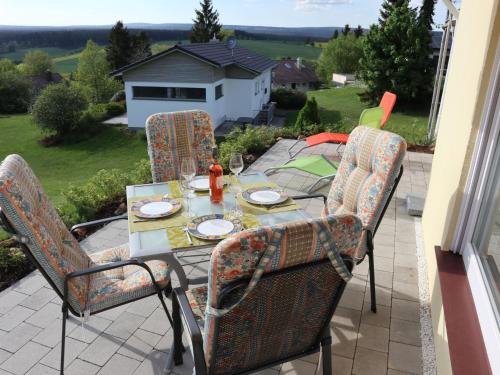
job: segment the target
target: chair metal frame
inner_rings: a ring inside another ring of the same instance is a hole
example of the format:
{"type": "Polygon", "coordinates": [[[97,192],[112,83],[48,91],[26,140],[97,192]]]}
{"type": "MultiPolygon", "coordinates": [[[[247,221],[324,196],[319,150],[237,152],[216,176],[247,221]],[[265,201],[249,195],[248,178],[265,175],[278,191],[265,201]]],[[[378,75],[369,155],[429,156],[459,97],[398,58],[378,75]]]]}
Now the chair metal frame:
{"type": "MultiPolygon", "coordinates": [[[[103,309],[92,312],[89,315],[94,315],[111,309],[126,304],[157,294],[165,311],[170,324],[173,326],[173,320],[167,307],[163,297],[163,293],[168,297],[172,290],[170,281],[167,287],[162,289],[156,281],[152,272],[148,265],[140,259],[133,258],[123,261],[114,262],[82,270],[69,273],[65,276],[63,292],[58,289],[53,281],[32,254],[27,245],[31,239],[19,234],[11,224],[0,207],[0,225],[5,231],[13,236],[21,245],[21,249],[28,259],[32,262],[56,293],[62,300],[62,333],[61,344],[60,375],[64,374],[65,343],[66,339],[66,321],[70,312],[75,316],[82,317],[71,305],[68,300],[68,285],[70,280],[79,277],[85,276],[126,266],[137,266],[145,269],[148,273],[157,292],[142,297],[134,299],[103,309]]],[[[121,215],[79,224],[72,227],[70,231],[74,236],[76,230],[104,224],[119,220],[127,219],[127,215],[121,215]]]]}
{"type": "MultiPolygon", "coordinates": [[[[185,324],[185,326],[192,343],[192,352],[194,363],[194,373],[197,375],[208,375],[203,346],[203,336],[195,318],[185,292],[182,288],[175,288],[173,300],[174,340],[174,361],[175,365],[179,365],[183,364],[182,353],[183,346],[182,341],[182,334],[183,326],[181,320],[181,314],[185,324]]],[[[323,375],[332,375],[331,347],[332,341],[330,330],[330,322],[341,298],[347,283],[343,280],[339,287],[337,294],[331,304],[327,318],[323,327],[314,344],[310,348],[305,348],[302,352],[298,353],[266,363],[258,367],[250,368],[230,375],[240,375],[247,374],[273,367],[277,365],[297,359],[302,358],[321,351],[322,357],[323,375]]],[[[263,280],[277,276],[290,273],[306,268],[331,263],[330,259],[326,258],[319,261],[298,265],[264,274],[260,280],[263,280]]],[[[236,289],[246,287],[251,278],[247,277],[230,283],[222,289],[221,294],[219,298],[218,305],[222,305],[224,297],[236,289]]],[[[353,262],[352,258],[346,255],[341,256],[350,272],[353,267],[353,262]]],[[[212,363],[210,368],[214,369],[214,363],[212,363]]],[[[211,360],[215,362],[215,355],[211,360]]],[[[215,327],[215,332],[218,332],[217,327],[215,327]]]]}
{"type": "MultiPolygon", "coordinates": [[[[400,181],[405,167],[401,166],[400,171],[395,181],[391,191],[387,200],[383,208],[379,218],[376,224],[373,232],[369,230],[365,229],[367,233],[367,246],[368,252],[364,255],[368,255],[369,261],[370,289],[371,305],[371,309],[375,314],[377,310],[376,305],[375,282],[374,255],[374,248],[373,239],[389,205],[400,181]]],[[[327,198],[324,194],[317,194],[315,195],[302,195],[293,197],[294,200],[299,200],[315,198],[322,198],[326,206],[327,198]]],[[[364,257],[358,261],[357,264],[360,264],[364,259],[364,257]]]]}

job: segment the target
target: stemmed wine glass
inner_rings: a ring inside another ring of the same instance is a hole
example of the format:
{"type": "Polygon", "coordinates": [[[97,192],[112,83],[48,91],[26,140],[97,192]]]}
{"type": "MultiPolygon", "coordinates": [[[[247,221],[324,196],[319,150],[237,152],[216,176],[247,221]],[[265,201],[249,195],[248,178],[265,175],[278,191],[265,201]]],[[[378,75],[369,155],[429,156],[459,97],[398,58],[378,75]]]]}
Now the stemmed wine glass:
{"type": "Polygon", "coordinates": [[[237,197],[241,191],[241,187],[238,183],[238,176],[242,171],[244,167],[243,158],[241,153],[235,153],[230,156],[229,168],[235,176],[235,183],[231,185],[231,191],[233,192],[235,200],[235,205],[233,211],[233,217],[240,217],[244,214],[238,202],[237,197]]]}
{"type": "Polygon", "coordinates": [[[191,183],[196,173],[196,165],[194,159],[191,157],[186,157],[182,159],[181,168],[181,174],[184,180],[185,185],[184,186],[184,195],[186,199],[187,207],[187,212],[186,216],[191,217],[193,216],[191,212],[190,201],[191,196],[192,198],[193,192],[193,188],[191,187],[191,183]]]}

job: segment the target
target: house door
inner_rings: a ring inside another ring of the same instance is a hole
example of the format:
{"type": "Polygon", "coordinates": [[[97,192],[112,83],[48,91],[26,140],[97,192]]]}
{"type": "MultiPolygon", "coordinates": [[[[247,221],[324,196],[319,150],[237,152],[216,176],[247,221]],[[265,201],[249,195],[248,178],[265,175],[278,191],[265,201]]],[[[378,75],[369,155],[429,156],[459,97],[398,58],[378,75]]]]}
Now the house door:
{"type": "Polygon", "coordinates": [[[500,342],[500,95],[500,49],[497,49],[497,62],[493,71],[492,78],[476,146],[475,154],[465,194],[467,198],[464,202],[461,213],[461,223],[458,229],[453,247],[462,253],[465,266],[491,367],[494,374],[500,374],[500,358],[499,354],[500,342]]]}

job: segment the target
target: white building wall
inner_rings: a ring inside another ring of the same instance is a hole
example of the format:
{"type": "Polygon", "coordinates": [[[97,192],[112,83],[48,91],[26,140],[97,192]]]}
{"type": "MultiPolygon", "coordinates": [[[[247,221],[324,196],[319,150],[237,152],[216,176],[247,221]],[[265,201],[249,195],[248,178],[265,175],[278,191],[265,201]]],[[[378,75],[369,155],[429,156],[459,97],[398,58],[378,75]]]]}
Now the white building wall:
{"type": "Polygon", "coordinates": [[[252,101],[254,93],[253,85],[255,81],[246,79],[225,79],[224,93],[225,101],[225,111],[228,120],[235,120],[240,117],[251,117],[252,113],[252,101]]]}
{"type": "Polygon", "coordinates": [[[224,121],[221,117],[221,110],[218,111],[219,104],[215,102],[215,88],[214,84],[189,84],[165,82],[153,82],[129,81],[125,83],[125,88],[127,103],[128,126],[134,128],[140,128],[145,126],[146,119],[153,114],[163,112],[170,112],[188,110],[202,110],[207,112],[212,118],[214,129],[224,121]],[[206,102],[196,101],[166,100],[133,99],[132,86],[163,87],[193,87],[206,89],[206,102]]]}
{"type": "Polygon", "coordinates": [[[227,119],[226,109],[226,105],[228,94],[226,84],[226,79],[222,79],[214,83],[213,86],[212,92],[214,99],[214,114],[215,115],[211,116],[214,127],[216,127],[222,123],[227,119]],[[224,85],[223,86],[223,96],[216,100],[215,97],[215,87],[220,84],[224,85]]]}

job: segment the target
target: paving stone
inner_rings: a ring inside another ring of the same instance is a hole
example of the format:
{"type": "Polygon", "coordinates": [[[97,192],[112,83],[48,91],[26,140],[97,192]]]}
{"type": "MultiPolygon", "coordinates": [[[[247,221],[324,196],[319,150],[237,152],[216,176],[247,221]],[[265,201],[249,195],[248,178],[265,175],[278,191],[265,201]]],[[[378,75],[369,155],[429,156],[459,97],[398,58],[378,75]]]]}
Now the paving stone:
{"type": "Polygon", "coordinates": [[[163,374],[166,361],[167,354],[163,352],[159,351],[152,351],[148,356],[141,364],[133,374],[136,375],[144,375],[159,374],[163,374]]]}
{"type": "Polygon", "coordinates": [[[351,309],[360,310],[362,309],[363,301],[365,293],[357,291],[347,290],[345,290],[338,305],[338,306],[351,309]]]}
{"type": "Polygon", "coordinates": [[[22,279],[15,283],[12,287],[15,291],[28,295],[31,295],[41,288],[45,285],[47,285],[47,282],[39,272],[35,271],[30,274],[22,279]]]}
{"type": "MultiPolygon", "coordinates": [[[[380,287],[388,289],[392,289],[393,285],[393,274],[392,272],[380,271],[375,271],[375,286],[380,287]]],[[[376,259],[375,262],[377,261],[376,259]]]]}
{"type": "Polygon", "coordinates": [[[7,293],[0,295],[0,314],[5,314],[10,310],[17,305],[26,298],[26,295],[15,291],[10,289],[7,293]]]}
{"type": "Polygon", "coordinates": [[[400,266],[417,268],[417,260],[416,255],[402,254],[396,253],[396,254],[394,258],[394,265],[396,266],[400,266]]]}
{"type": "Polygon", "coordinates": [[[118,374],[123,375],[128,375],[133,373],[137,368],[140,364],[140,362],[131,358],[123,356],[119,354],[115,354],[98,373],[98,375],[114,375],[118,374]]]}
{"type": "MultiPolygon", "coordinates": [[[[392,290],[387,288],[379,287],[376,286],[375,290],[376,292],[376,304],[379,305],[387,306],[391,306],[392,296],[392,290]]],[[[371,300],[371,298],[370,287],[368,283],[367,288],[365,295],[364,303],[366,304],[370,304],[371,300]]]]}
{"type": "Polygon", "coordinates": [[[23,346],[31,339],[41,331],[41,329],[37,327],[25,323],[21,323],[7,334],[0,336],[0,348],[8,351],[12,353],[16,352],[18,350],[23,346]]]}
{"type": "Polygon", "coordinates": [[[394,280],[393,287],[393,297],[395,298],[414,301],[419,301],[419,289],[417,284],[411,284],[395,281],[394,280]]]}
{"type": "Polygon", "coordinates": [[[46,347],[36,343],[30,341],[18,351],[0,365],[2,369],[17,375],[24,374],[39,361],[42,357],[46,355],[50,349],[46,347]]]}
{"type": "MultiPolygon", "coordinates": [[[[173,330],[169,329],[166,334],[164,334],[160,340],[155,346],[155,350],[165,352],[169,352],[172,346],[173,340],[173,330]]],[[[184,341],[184,344],[186,344],[186,341],[184,341]]]]}
{"type": "Polygon", "coordinates": [[[0,319],[0,329],[5,331],[9,331],[13,329],[25,320],[35,313],[35,311],[21,306],[17,305],[10,310],[4,315],[0,319]]]}
{"type": "Polygon", "coordinates": [[[98,316],[107,319],[111,321],[113,321],[128,308],[128,305],[120,305],[122,306],[115,307],[111,309],[105,311],[98,314],[98,316]]]}
{"type": "Polygon", "coordinates": [[[105,331],[106,333],[122,339],[127,340],[140,325],[145,321],[144,317],[133,314],[127,312],[123,312],[105,331]]]}
{"type": "Polygon", "coordinates": [[[157,295],[154,295],[149,297],[133,302],[129,304],[126,310],[127,312],[142,316],[146,318],[150,316],[153,312],[161,303],[157,295]]]}
{"type": "Polygon", "coordinates": [[[39,310],[49,302],[55,298],[53,297],[58,297],[56,293],[51,289],[44,287],[42,287],[32,295],[26,298],[18,304],[34,310],[39,310]]]}
{"type": "Polygon", "coordinates": [[[406,283],[411,284],[418,284],[418,272],[416,268],[411,267],[395,266],[394,269],[394,281],[406,283]]]}
{"type": "Polygon", "coordinates": [[[387,375],[412,375],[412,374],[405,372],[400,371],[391,369],[388,369],[388,371],[387,375]]]}
{"type": "Polygon", "coordinates": [[[12,354],[11,353],[6,351],[2,349],[0,349],[0,364],[7,360],[12,354]]]}
{"type": "Polygon", "coordinates": [[[92,343],[108,326],[112,324],[112,321],[105,319],[99,314],[97,315],[91,316],[89,320],[85,324],[82,330],[81,322],[80,318],[71,317],[71,318],[68,322],[71,320],[72,324],[79,328],[72,329],[68,336],[80,341],[88,343],[92,343]]]}
{"type": "Polygon", "coordinates": [[[358,333],[357,346],[365,348],[379,351],[384,352],[388,352],[389,334],[389,328],[380,327],[362,323],[358,333]]]}
{"type": "Polygon", "coordinates": [[[355,353],[357,336],[357,328],[353,328],[338,326],[334,324],[330,324],[330,331],[332,339],[332,353],[345,357],[349,358],[353,358],[355,353]]]}
{"type": "Polygon", "coordinates": [[[414,322],[393,318],[391,321],[390,332],[390,340],[393,341],[407,344],[417,346],[421,346],[422,343],[421,338],[420,323],[414,322]]]}
{"type": "Polygon", "coordinates": [[[357,347],[355,355],[352,374],[359,375],[385,375],[387,370],[387,353],[380,352],[360,347],[357,347]]]}
{"type": "Polygon", "coordinates": [[[27,323],[37,326],[41,328],[45,328],[51,324],[52,324],[54,320],[60,318],[62,315],[60,306],[53,303],[49,303],[37,311],[26,320],[27,323]]]}
{"type": "Polygon", "coordinates": [[[366,276],[357,275],[353,275],[351,279],[347,284],[344,292],[345,294],[345,291],[351,291],[360,292],[364,293],[366,288],[366,276]]]}
{"type": "Polygon", "coordinates": [[[149,354],[160,340],[161,336],[144,330],[138,329],[122,346],[118,351],[118,353],[131,358],[135,359],[139,361],[143,361],[149,354]]]}
{"type": "Polygon", "coordinates": [[[421,217],[424,209],[425,203],[425,194],[419,193],[409,193],[407,196],[407,205],[408,215],[421,217]]]}
{"type": "Polygon", "coordinates": [[[388,367],[392,369],[408,372],[414,374],[421,374],[422,372],[421,348],[416,346],[408,345],[391,341],[389,345],[389,358],[388,367]]]}
{"type": "MultiPolygon", "coordinates": [[[[392,273],[393,271],[393,266],[394,262],[393,259],[389,258],[380,257],[376,257],[374,260],[374,269],[379,271],[383,271],[392,273]]],[[[366,262],[368,262],[368,259],[366,259],[366,262]]]]}
{"type": "Polygon", "coordinates": [[[77,358],[65,369],[65,375],[95,375],[100,369],[100,367],[88,362],[82,360],[77,358]]]}
{"type": "Polygon", "coordinates": [[[418,302],[406,301],[408,300],[393,299],[392,304],[391,317],[394,318],[416,322],[420,322],[420,307],[418,302]]]}
{"type": "Polygon", "coordinates": [[[90,362],[99,366],[104,366],[106,362],[110,359],[123,343],[124,340],[104,333],[96,339],[93,343],[89,345],[84,352],[80,354],[79,358],[88,362],[90,362]]]}
{"type": "Polygon", "coordinates": [[[295,375],[314,374],[317,366],[310,363],[302,360],[294,360],[296,361],[288,362],[284,363],[281,368],[280,375],[295,375]]]}
{"type": "MultiPolygon", "coordinates": [[[[32,340],[33,341],[52,348],[56,346],[61,340],[62,328],[62,323],[60,319],[56,319],[48,326],[39,332],[32,340]]],[[[77,327],[76,320],[67,319],[66,324],[66,337],[71,332],[77,327]]]]}
{"type": "Polygon", "coordinates": [[[139,328],[161,335],[165,334],[170,327],[170,324],[167,317],[163,307],[158,307],[144,323],[139,328]]]}
{"type": "MultiPolygon", "coordinates": [[[[65,367],[69,365],[88,345],[84,343],[67,337],[65,345],[65,367]]],[[[56,369],[59,370],[60,368],[60,363],[61,345],[60,343],[50,351],[40,362],[41,363],[56,369]]]]}
{"type": "Polygon", "coordinates": [[[26,375],[59,375],[59,371],[50,367],[44,365],[39,363],[32,368],[31,369],[26,375]]]}
{"type": "Polygon", "coordinates": [[[361,317],[361,322],[363,323],[381,327],[389,328],[391,319],[390,316],[391,308],[387,306],[379,305],[377,303],[377,312],[373,313],[371,310],[371,305],[369,301],[365,300],[361,317]]]}

